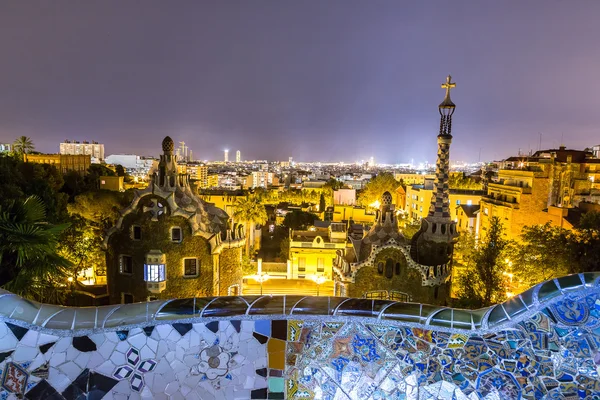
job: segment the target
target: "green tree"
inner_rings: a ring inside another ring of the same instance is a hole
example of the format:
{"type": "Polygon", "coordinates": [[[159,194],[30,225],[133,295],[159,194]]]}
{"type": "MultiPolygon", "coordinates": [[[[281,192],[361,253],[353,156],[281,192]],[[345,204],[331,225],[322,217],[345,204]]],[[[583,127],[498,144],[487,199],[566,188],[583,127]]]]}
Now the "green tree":
{"type": "Polygon", "coordinates": [[[124,167],[122,165],[118,164],[116,165],[115,166],[115,171],[117,175],[117,176],[121,177],[125,177],[126,176],[126,172],[124,167]]]}
{"type": "Polygon", "coordinates": [[[584,214],[581,219],[578,229],[573,230],[569,235],[569,243],[570,257],[572,261],[570,268],[570,272],[585,272],[600,271],[600,213],[595,211],[591,211],[584,214]]]}
{"type": "Polygon", "coordinates": [[[17,156],[0,156],[0,205],[7,206],[16,201],[24,202],[27,197],[34,195],[40,197],[46,208],[46,216],[49,222],[54,223],[59,223],[64,221],[69,218],[66,210],[66,206],[68,198],[66,194],[59,192],[64,183],[62,174],[52,165],[32,163],[24,162],[22,158],[17,156]]]}
{"type": "Polygon", "coordinates": [[[289,212],[285,215],[284,220],[282,224],[289,229],[297,230],[306,229],[310,226],[314,224],[314,222],[320,220],[316,215],[312,213],[299,210],[296,210],[289,212]]]}
{"type": "Polygon", "coordinates": [[[250,254],[250,229],[257,224],[262,224],[266,223],[268,218],[265,207],[258,200],[251,196],[246,197],[248,198],[238,198],[234,204],[234,209],[235,209],[233,217],[237,220],[243,221],[245,226],[246,234],[246,254],[250,254]]]}
{"type": "Polygon", "coordinates": [[[325,197],[323,193],[320,194],[319,205],[319,212],[325,212],[326,208],[326,204],[325,197]]]}
{"type": "Polygon", "coordinates": [[[401,184],[394,178],[393,174],[385,172],[378,175],[368,183],[365,186],[358,196],[358,202],[363,206],[368,206],[376,201],[379,201],[381,197],[386,191],[394,196],[396,190],[401,184]]]}
{"type": "Polygon", "coordinates": [[[329,188],[333,190],[337,190],[345,187],[344,183],[334,178],[330,178],[324,187],[325,187],[329,188]]]}
{"type": "Polygon", "coordinates": [[[116,172],[103,165],[99,164],[92,164],[88,169],[87,174],[84,179],[88,190],[95,190],[100,188],[100,176],[116,176],[116,172]]]}
{"type": "Polygon", "coordinates": [[[505,299],[504,286],[504,278],[502,273],[504,268],[504,251],[509,244],[507,240],[503,238],[503,227],[501,221],[496,216],[490,219],[490,225],[486,236],[482,238],[472,252],[466,256],[464,260],[465,266],[464,273],[458,278],[458,291],[459,301],[463,306],[480,307],[490,306],[493,302],[499,302],[505,299]]]}
{"type": "Polygon", "coordinates": [[[463,173],[454,173],[449,176],[449,188],[454,189],[478,190],[482,190],[482,184],[468,177],[463,173]]]}
{"type": "Polygon", "coordinates": [[[13,144],[13,147],[14,151],[22,157],[24,155],[22,154],[27,154],[34,150],[34,145],[30,137],[23,136],[18,137],[13,144]]]}
{"type": "Polygon", "coordinates": [[[58,253],[66,259],[70,261],[72,265],[72,273],[74,276],[79,272],[85,269],[96,266],[106,266],[105,254],[102,250],[102,244],[103,236],[97,226],[91,222],[78,215],[71,216],[72,221],[70,226],[62,232],[58,249],[58,253]]]}
{"type": "Polygon", "coordinates": [[[568,274],[571,262],[569,248],[569,232],[553,225],[549,222],[543,225],[526,226],[522,229],[521,242],[510,247],[507,257],[509,263],[516,263],[513,272],[517,280],[521,282],[522,288],[527,288],[544,281],[568,274]]]}
{"type": "Polygon", "coordinates": [[[289,257],[290,241],[289,237],[286,237],[281,240],[280,245],[280,256],[283,260],[287,260],[289,257]]]}
{"type": "Polygon", "coordinates": [[[39,197],[32,196],[23,201],[14,201],[8,206],[0,206],[0,285],[8,290],[26,297],[41,301],[52,301],[51,297],[56,296],[56,289],[65,285],[71,264],[68,260],[58,254],[58,247],[60,235],[68,226],[67,224],[59,225],[54,225],[47,223],[45,206],[39,197]]]}

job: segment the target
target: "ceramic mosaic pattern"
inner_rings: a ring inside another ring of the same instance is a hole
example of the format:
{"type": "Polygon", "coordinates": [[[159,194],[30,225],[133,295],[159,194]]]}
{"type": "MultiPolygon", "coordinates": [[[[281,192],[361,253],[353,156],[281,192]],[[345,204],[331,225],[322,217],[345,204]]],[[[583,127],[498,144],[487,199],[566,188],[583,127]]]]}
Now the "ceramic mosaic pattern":
{"type": "Polygon", "coordinates": [[[556,297],[538,311],[504,324],[501,329],[486,331],[449,329],[365,318],[322,316],[300,317],[276,315],[255,319],[245,316],[164,323],[119,330],[92,330],[86,335],[79,335],[77,331],[53,331],[0,317],[0,400],[7,399],[196,399],[467,399],[600,399],[600,292],[596,286],[556,297]]]}
{"type": "Polygon", "coordinates": [[[569,297],[508,328],[487,334],[455,333],[410,327],[394,327],[371,323],[290,320],[288,330],[286,385],[288,398],[359,399],[600,399],[600,295],[594,294],[578,300],[569,297]]]}

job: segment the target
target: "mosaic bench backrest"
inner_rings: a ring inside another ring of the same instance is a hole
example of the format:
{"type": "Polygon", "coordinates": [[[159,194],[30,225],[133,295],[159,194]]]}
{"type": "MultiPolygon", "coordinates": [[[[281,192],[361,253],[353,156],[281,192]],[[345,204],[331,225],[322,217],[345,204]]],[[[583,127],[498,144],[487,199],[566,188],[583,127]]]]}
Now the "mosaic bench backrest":
{"type": "Polygon", "coordinates": [[[502,304],[486,309],[470,311],[383,300],[285,296],[227,297],[183,299],[92,308],[69,308],[32,303],[8,292],[0,292],[0,398],[53,399],[291,399],[295,398],[352,399],[600,399],[600,274],[585,273],[545,282],[502,304]]]}

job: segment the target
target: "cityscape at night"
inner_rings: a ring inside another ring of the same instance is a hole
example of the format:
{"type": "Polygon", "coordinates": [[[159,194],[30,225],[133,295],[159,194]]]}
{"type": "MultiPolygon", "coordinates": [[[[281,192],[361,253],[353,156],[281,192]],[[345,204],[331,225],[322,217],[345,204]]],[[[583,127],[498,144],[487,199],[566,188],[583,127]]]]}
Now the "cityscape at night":
{"type": "Polygon", "coordinates": [[[597,124],[597,78],[600,3],[545,1],[413,3],[389,0],[261,1],[5,1],[0,4],[0,256],[0,400],[161,399],[501,400],[600,399],[600,137],[597,124]]]}

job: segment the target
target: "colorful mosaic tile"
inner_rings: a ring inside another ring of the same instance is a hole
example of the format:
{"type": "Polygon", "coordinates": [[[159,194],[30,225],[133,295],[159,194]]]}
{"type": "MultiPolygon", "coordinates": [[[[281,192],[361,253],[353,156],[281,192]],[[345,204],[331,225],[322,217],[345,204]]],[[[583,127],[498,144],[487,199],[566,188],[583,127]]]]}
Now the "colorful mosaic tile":
{"type": "Polygon", "coordinates": [[[371,318],[338,318],[330,315],[286,318],[279,315],[273,321],[263,316],[256,320],[239,315],[229,320],[199,320],[138,326],[123,326],[118,330],[72,331],[48,330],[39,326],[33,329],[7,322],[0,314],[0,399],[151,398],[222,399],[415,399],[499,400],[526,399],[600,399],[600,288],[591,287],[554,296],[546,305],[534,304],[529,310],[501,324],[470,331],[371,318]]]}

